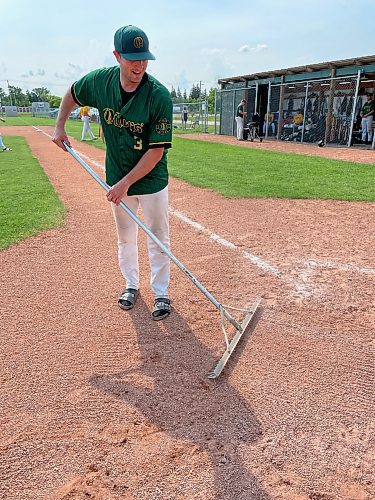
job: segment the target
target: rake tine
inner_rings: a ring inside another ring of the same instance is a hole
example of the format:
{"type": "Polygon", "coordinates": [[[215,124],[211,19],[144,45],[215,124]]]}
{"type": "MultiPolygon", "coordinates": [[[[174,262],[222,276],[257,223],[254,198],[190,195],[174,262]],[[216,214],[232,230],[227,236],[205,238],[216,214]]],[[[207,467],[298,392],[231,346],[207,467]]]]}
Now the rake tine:
{"type": "Polygon", "coordinates": [[[229,359],[242,336],[245,332],[256,311],[259,306],[261,301],[259,296],[252,305],[250,311],[249,309],[247,313],[239,328],[222,356],[214,368],[208,373],[208,378],[212,379],[216,379],[221,373],[226,364],[229,359]]]}

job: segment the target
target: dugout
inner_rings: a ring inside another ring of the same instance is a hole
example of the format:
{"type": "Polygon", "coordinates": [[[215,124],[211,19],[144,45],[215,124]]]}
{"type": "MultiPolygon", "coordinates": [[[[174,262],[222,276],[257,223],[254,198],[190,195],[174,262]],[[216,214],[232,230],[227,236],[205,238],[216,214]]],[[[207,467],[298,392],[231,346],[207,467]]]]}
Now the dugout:
{"type": "Polygon", "coordinates": [[[215,117],[219,114],[219,125],[215,127],[215,132],[224,135],[235,135],[235,110],[241,99],[246,99],[248,118],[256,112],[260,115],[260,132],[263,136],[276,140],[300,142],[322,142],[326,144],[351,146],[360,143],[361,127],[360,111],[368,93],[375,95],[375,55],[321,63],[219,79],[220,89],[216,91],[215,108],[215,117]]]}

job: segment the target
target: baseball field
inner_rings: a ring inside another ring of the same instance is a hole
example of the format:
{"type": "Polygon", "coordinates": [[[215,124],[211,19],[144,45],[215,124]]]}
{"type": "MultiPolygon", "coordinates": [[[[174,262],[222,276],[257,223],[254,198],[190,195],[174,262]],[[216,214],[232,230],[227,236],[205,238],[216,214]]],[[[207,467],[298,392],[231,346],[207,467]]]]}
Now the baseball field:
{"type": "MultiPolygon", "coordinates": [[[[134,309],[126,313],[117,307],[116,298],[123,285],[117,263],[115,228],[105,193],[71,156],[51,143],[52,122],[13,122],[1,128],[5,142],[13,151],[0,153],[1,219],[1,364],[0,499],[98,499],[107,500],[170,499],[231,500],[370,500],[375,498],[374,384],[375,324],[374,297],[375,271],[374,245],[375,223],[374,150],[327,148],[289,143],[239,143],[230,137],[196,134],[175,137],[169,156],[170,176],[171,250],[220,302],[244,309],[261,295],[261,307],[218,380],[208,380],[207,375],[225,349],[218,311],[175,265],[172,269],[171,293],[173,312],[164,322],[151,322],[152,295],[150,291],[145,234],[140,234],[141,295],[134,309]]],[[[72,147],[103,178],[105,147],[100,141],[80,143],[81,123],[69,123],[72,147]]]]}

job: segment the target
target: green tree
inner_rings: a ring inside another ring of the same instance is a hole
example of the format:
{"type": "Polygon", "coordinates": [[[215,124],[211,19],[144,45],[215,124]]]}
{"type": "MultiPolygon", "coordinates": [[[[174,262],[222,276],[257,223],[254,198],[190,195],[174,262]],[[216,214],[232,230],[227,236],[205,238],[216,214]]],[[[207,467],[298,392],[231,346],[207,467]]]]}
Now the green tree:
{"type": "Polygon", "coordinates": [[[50,107],[55,108],[59,108],[62,100],[62,97],[57,96],[53,95],[51,95],[48,100],[50,107]]]}
{"type": "Polygon", "coordinates": [[[12,105],[17,106],[28,106],[30,103],[27,95],[24,94],[21,88],[14,86],[9,85],[9,94],[12,105]]]}
{"type": "Polygon", "coordinates": [[[190,91],[189,95],[189,99],[194,101],[195,100],[199,100],[201,96],[200,95],[200,86],[198,85],[193,84],[193,85],[190,91]]]}
{"type": "Polygon", "coordinates": [[[2,105],[3,106],[4,106],[9,104],[9,100],[8,96],[5,92],[4,89],[0,88],[0,101],[2,105]]]}
{"type": "Polygon", "coordinates": [[[210,88],[209,92],[206,99],[207,100],[208,108],[208,112],[209,114],[213,114],[214,113],[215,103],[215,88],[210,88]]]}
{"type": "Polygon", "coordinates": [[[40,87],[42,88],[35,88],[30,91],[30,93],[28,90],[28,95],[31,102],[49,102],[49,99],[51,95],[49,90],[44,87],[40,87]]]}
{"type": "Polygon", "coordinates": [[[184,89],[183,96],[182,96],[185,103],[187,100],[187,94],[186,89],[184,89]]]}
{"type": "Polygon", "coordinates": [[[176,91],[175,90],[173,86],[172,87],[172,88],[170,92],[170,94],[172,98],[172,99],[177,97],[176,91]]]}
{"type": "Polygon", "coordinates": [[[176,97],[179,99],[183,98],[182,97],[181,91],[179,87],[177,89],[176,97]]]}

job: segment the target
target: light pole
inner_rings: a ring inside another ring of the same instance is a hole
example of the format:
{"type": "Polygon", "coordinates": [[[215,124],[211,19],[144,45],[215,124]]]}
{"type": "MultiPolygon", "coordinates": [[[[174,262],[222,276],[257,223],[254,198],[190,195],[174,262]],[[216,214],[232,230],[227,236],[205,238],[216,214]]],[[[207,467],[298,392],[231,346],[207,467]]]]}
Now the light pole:
{"type": "Polygon", "coordinates": [[[9,82],[7,79],[8,93],[9,93],[10,105],[13,106],[12,96],[11,95],[9,82]]]}

